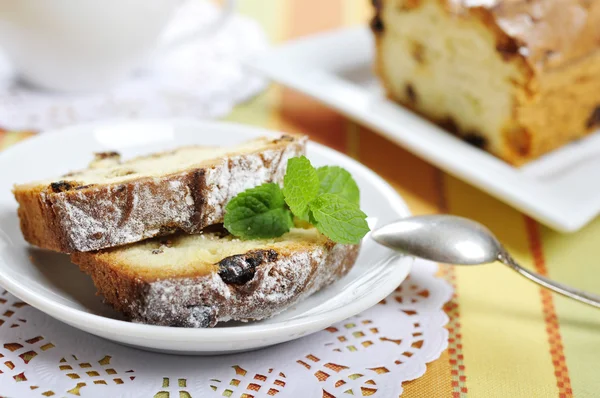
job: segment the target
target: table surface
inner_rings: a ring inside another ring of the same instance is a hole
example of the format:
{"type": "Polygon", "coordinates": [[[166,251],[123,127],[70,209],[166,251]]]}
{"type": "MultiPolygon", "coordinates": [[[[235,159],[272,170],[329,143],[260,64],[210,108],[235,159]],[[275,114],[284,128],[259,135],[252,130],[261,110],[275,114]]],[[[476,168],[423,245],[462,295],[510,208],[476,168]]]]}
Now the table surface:
{"type": "MultiPolygon", "coordinates": [[[[600,314],[598,310],[552,294],[521,278],[508,268],[498,265],[482,267],[441,267],[441,273],[455,286],[456,294],[446,309],[449,316],[449,349],[437,360],[428,365],[428,371],[422,378],[405,384],[403,397],[595,397],[600,396],[600,314]]],[[[485,224],[498,235],[521,264],[563,282],[600,293],[600,266],[595,256],[600,254],[600,218],[575,234],[565,235],[552,231],[486,194],[448,175],[360,125],[302,95],[274,84],[265,93],[236,108],[227,120],[309,135],[313,139],[354,157],[380,174],[401,193],[415,214],[450,213],[475,219],[485,224]]],[[[274,44],[307,34],[365,22],[371,14],[370,2],[366,0],[242,0],[237,3],[241,12],[259,20],[274,44]]],[[[20,132],[0,132],[0,149],[34,134],[20,132]]]]}

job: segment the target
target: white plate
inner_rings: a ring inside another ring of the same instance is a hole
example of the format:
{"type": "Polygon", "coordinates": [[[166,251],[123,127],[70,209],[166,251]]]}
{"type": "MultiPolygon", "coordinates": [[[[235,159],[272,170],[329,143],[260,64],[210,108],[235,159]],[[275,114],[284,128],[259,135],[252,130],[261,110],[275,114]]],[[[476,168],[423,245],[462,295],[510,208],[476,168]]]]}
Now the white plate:
{"type": "MultiPolygon", "coordinates": [[[[226,324],[214,329],[187,329],[135,324],[124,321],[97,297],[92,282],[70,262],[68,256],[35,249],[27,245],[19,230],[16,212],[17,205],[10,191],[13,184],[57,175],[85,167],[94,151],[117,150],[127,157],[189,144],[228,145],[272,132],[233,124],[175,120],[165,121],[129,122],[83,125],[37,136],[0,153],[0,284],[16,296],[57,319],[90,333],[125,344],[153,350],[193,354],[213,354],[253,349],[291,340],[320,330],[336,322],[356,314],[374,305],[394,290],[406,277],[413,262],[412,258],[397,256],[366,238],[356,265],[348,275],[327,288],[274,318],[260,322],[244,324],[226,324]]],[[[361,188],[362,207],[368,215],[371,226],[389,222],[409,214],[406,206],[397,193],[376,174],[344,155],[318,144],[309,143],[308,155],[315,165],[341,165],[351,172],[361,188]]]]}
{"type": "Polygon", "coordinates": [[[554,152],[521,168],[515,168],[485,152],[471,146],[404,108],[386,99],[372,71],[373,46],[371,33],[363,26],[311,36],[292,42],[248,60],[247,64],[275,80],[313,97],[376,130],[427,161],[497,197],[552,228],[565,232],[575,231],[593,219],[600,211],[600,192],[595,183],[600,170],[600,134],[594,134],[554,152]]]}

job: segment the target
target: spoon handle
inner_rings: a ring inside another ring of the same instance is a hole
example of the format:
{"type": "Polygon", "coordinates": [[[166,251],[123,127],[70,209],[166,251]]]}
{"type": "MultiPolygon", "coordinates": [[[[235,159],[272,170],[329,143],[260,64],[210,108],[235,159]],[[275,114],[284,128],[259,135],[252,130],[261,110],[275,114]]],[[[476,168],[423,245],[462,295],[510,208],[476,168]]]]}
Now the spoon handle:
{"type": "Polygon", "coordinates": [[[594,294],[559,283],[536,273],[528,270],[519,265],[512,257],[507,254],[503,254],[499,256],[499,261],[508,266],[521,275],[534,282],[555,292],[595,307],[600,308],[600,295],[594,294]]]}

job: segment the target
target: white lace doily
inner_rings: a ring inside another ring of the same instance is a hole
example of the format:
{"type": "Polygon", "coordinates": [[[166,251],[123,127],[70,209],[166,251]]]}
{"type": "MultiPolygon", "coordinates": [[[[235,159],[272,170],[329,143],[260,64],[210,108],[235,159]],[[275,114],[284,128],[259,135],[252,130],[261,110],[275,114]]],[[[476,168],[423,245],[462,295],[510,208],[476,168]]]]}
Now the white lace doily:
{"type": "Polygon", "coordinates": [[[449,320],[441,307],[452,297],[452,286],[435,276],[437,265],[417,260],[409,278],[383,302],[362,313],[305,338],[258,351],[217,357],[188,357],[151,353],[121,346],[82,332],[52,319],[0,289],[0,396],[25,398],[50,396],[115,397],[269,397],[335,397],[356,396],[397,397],[402,391],[401,383],[421,376],[426,371],[426,363],[437,359],[447,346],[448,331],[443,327],[449,320]]]}
{"type": "MultiPolygon", "coordinates": [[[[212,118],[227,114],[236,104],[256,94],[267,85],[264,79],[250,73],[241,66],[239,59],[261,50],[267,46],[267,39],[262,29],[254,20],[234,14],[213,34],[198,39],[167,52],[147,68],[108,92],[89,95],[70,95],[39,91],[17,82],[5,59],[0,59],[0,126],[5,129],[22,130],[42,130],[82,122],[104,119],[151,117],[179,117],[212,118]]],[[[211,26],[221,11],[217,7],[206,1],[186,1],[177,12],[165,33],[167,37],[177,37],[179,32],[186,32],[200,25],[211,26]]]]}

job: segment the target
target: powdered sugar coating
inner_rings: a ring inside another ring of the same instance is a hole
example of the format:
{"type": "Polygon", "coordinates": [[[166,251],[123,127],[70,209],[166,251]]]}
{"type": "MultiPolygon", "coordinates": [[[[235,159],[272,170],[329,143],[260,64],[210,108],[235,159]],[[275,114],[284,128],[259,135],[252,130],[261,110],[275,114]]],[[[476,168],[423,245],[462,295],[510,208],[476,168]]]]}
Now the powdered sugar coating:
{"type": "Polygon", "coordinates": [[[288,159],[303,154],[294,146],[287,146],[283,151],[270,149],[262,151],[260,156],[239,156],[231,157],[227,163],[224,159],[222,166],[207,170],[206,177],[207,194],[206,196],[207,206],[215,210],[206,215],[204,224],[209,225],[221,222],[224,216],[224,205],[239,193],[267,182],[274,182],[282,184],[286,169],[288,159]],[[272,166],[265,168],[265,163],[272,166]]]}
{"type": "Polygon", "coordinates": [[[91,251],[135,242],[179,229],[187,233],[196,233],[206,226],[222,222],[226,204],[236,195],[246,189],[267,182],[282,183],[288,158],[304,154],[306,139],[302,138],[272,140],[286,144],[271,145],[263,150],[226,157],[216,161],[208,167],[186,171],[172,175],[142,178],[124,183],[100,186],[96,188],[58,193],[42,193],[42,202],[49,205],[67,247],[64,251],[91,251]]]}
{"type": "Polygon", "coordinates": [[[330,246],[316,246],[313,250],[295,251],[280,257],[276,260],[259,266],[253,279],[243,285],[227,285],[216,272],[204,277],[160,280],[148,284],[144,298],[128,305],[129,313],[133,315],[133,321],[168,326],[201,327],[213,326],[217,323],[231,320],[246,321],[264,319],[273,316],[335,281],[348,272],[355,262],[359,249],[358,245],[334,244],[330,246]]]}

